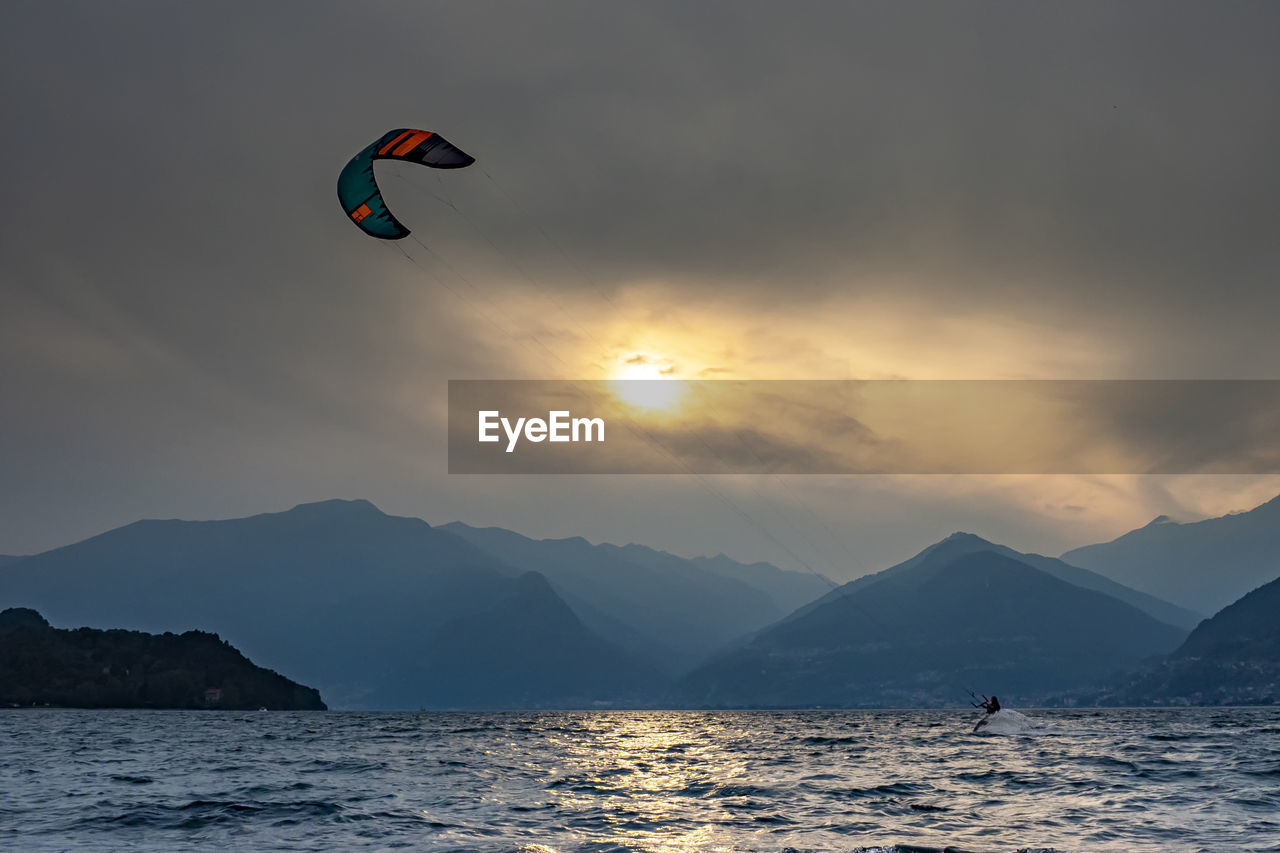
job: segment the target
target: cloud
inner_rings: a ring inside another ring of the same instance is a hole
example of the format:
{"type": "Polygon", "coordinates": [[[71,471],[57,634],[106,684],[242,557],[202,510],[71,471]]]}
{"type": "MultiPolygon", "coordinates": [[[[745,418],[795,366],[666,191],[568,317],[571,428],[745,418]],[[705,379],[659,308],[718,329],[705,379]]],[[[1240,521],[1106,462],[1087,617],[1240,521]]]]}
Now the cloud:
{"type": "MultiPolygon", "coordinates": [[[[1271,89],[1280,69],[1272,41],[1280,9],[1268,4],[983,5],[979,4],[578,3],[437,6],[274,3],[269,5],[25,4],[9,11],[0,40],[6,203],[0,214],[0,550],[33,550],[145,514],[236,514],[354,490],[407,512],[446,505],[548,528],[561,523],[521,497],[536,486],[468,484],[443,476],[444,381],[460,377],[604,377],[638,356],[675,375],[742,378],[1273,377],[1280,365],[1275,337],[1280,120],[1271,89]],[[435,128],[479,158],[478,168],[447,175],[382,170],[389,200],[424,243],[405,250],[360,238],[338,211],[332,184],[344,160],[385,129],[403,124],[435,128]]],[[[904,486],[899,544],[959,513],[966,489],[952,483],[953,500],[936,502],[904,486]]],[[[683,483],[651,486],[633,524],[662,536],[683,483]]],[[[617,509],[636,484],[600,481],[563,486],[562,499],[617,509]]],[[[1182,490],[1128,495],[1140,507],[1220,504],[1182,490]]],[[[843,484],[833,525],[856,524],[852,492],[880,493],[865,480],[843,484]]],[[[1019,511],[990,495],[992,515],[1036,525],[1033,489],[1019,511]]],[[[702,510],[718,546],[733,547],[734,521],[717,527],[715,500],[702,510]]],[[[625,525],[594,512],[589,523],[616,532],[625,525]]],[[[777,454],[805,451],[783,435],[777,454]]],[[[1152,434],[1136,419],[1120,433],[1152,434]]],[[[1250,437],[1224,430],[1223,445],[1250,437]]]]}

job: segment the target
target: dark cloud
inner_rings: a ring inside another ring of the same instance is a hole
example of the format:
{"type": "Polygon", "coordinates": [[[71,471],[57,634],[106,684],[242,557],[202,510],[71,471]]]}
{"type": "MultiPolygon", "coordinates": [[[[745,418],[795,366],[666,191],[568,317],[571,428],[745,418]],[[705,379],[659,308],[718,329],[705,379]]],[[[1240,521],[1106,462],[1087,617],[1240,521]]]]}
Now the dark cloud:
{"type": "Polygon", "coordinates": [[[589,304],[607,315],[622,287],[637,280],[665,280],[700,302],[760,311],[760,321],[845,297],[894,299],[920,313],[1012,317],[1106,340],[1130,376],[1271,377],[1280,366],[1274,335],[1280,183],[1276,4],[766,3],[164,4],[11,4],[0,37],[0,104],[6,197],[0,219],[0,551],[36,548],[142,514],[228,514],[337,494],[395,494],[407,506],[454,499],[463,485],[442,479],[444,380],[460,376],[520,376],[565,369],[566,348],[594,338],[552,315],[589,304]],[[436,128],[479,159],[480,170],[442,176],[385,171],[388,195],[433,253],[409,246],[420,265],[355,233],[338,211],[332,183],[345,159],[389,126],[436,128]],[[512,286],[538,295],[539,314],[502,301],[512,286]]]}

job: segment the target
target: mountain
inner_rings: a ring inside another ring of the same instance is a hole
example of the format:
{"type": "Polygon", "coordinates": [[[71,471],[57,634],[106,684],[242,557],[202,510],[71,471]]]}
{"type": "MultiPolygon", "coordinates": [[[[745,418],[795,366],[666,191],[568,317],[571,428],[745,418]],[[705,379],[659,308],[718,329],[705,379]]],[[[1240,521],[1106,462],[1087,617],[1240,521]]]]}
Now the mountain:
{"type": "Polygon", "coordinates": [[[217,635],[198,631],[159,635],[124,630],[53,629],[37,611],[12,607],[0,613],[0,705],[46,705],[88,708],[151,708],[182,709],[205,708],[296,710],[326,710],[318,692],[253,664],[217,635]]]}
{"type": "Polygon", "coordinates": [[[3,567],[9,564],[14,563],[24,558],[20,556],[6,555],[0,555],[0,567],[3,567]]]}
{"type": "Polygon", "coordinates": [[[1031,566],[1072,585],[1100,592],[1131,605],[1164,623],[1190,631],[1204,618],[1202,614],[1175,605],[1118,583],[1100,574],[1070,564],[1062,560],[1031,553],[1022,553],[968,533],[958,532],[928,547],[908,560],[880,572],[858,578],[830,592],[807,607],[801,613],[828,601],[850,594],[882,579],[910,570],[932,556],[936,559],[954,558],[965,554],[983,551],[991,551],[1031,566]]]}
{"type": "Polygon", "coordinates": [[[1062,555],[1062,560],[1093,570],[1119,582],[1183,606],[1208,613],[1214,613],[1280,574],[1280,496],[1249,511],[1182,525],[1163,517],[1110,542],[1077,548],[1062,555]]]}
{"type": "MultiPolygon", "coordinates": [[[[418,519],[388,516],[366,501],[325,501],[285,511],[223,521],[141,521],[59,549],[24,558],[0,570],[0,605],[36,607],[59,624],[86,624],[160,632],[212,627],[256,661],[316,685],[336,706],[375,708],[462,707],[472,703],[474,682],[488,678],[499,691],[506,673],[497,646],[484,658],[493,669],[468,672],[465,681],[422,681],[423,667],[446,673],[444,625],[467,626],[471,636],[487,636],[524,662],[524,677],[551,685],[574,684],[572,695],[537,694],[541,705],[569,705],[585,699],[609,702],[633,694],[630,684],[649,684],[653,673],[631,655],[581,625],[567,607],[544,606],[539,612],[548,633],[557,622],[562,635],[599,651],[594,659],[561,642],[541,649],[511,630],[509,601],[519,597],[529,582],[516,571],[455,535],[418,519]],[[612,680],[599,679],[601,662],[607,660],[612,680]]],[[[491,692],[489,701],[506,706],[520,699],[491,692]]]]}
{"type": "Polygon", "coordinates": [[[457,522],[441,526],[518,572],[539,571],[589,627],[671,675],[682,672],[730,642],[778,620],[798,602],[808,601],[830,586],[825,579],[782,570],[767,564],[744,565],[722,557],[689,560],[641,546],[594,545],[582,538],[535,540],[498,527],[476,528],[457,522]]]}
{"type": "Polygon", "coordinates": [[[997,693],[1012,703],[1028,703],[1061,691],[1086,687],[1113,672],[1132,668],[1148,657],[1165,654],[1185,638],[1187,632],[1161,622],[1133,606],[1101,592],[1076,586],[999,552],[966,550],[969,543],[947,540],[888,572],[827,597],[758,634],[740,647],[719,655],[681,680],[674,691],[678,702],[699,706],[871,707],[878,706],[922,707],[952,705],[963,698],[966,686],[997,693]]]}
{"type": "MultiPolygon", "coordinates": [[[[785,570],[766,562],[745,564],[720,554],[713,557],[697,557],[686,560],[694,568],[749,585],[767,594],[782,613],[789,613],[830,591],[836,584],[825,576],[816,573],[785,570]]],[[[665,552],[630,543],[620,549],[627,560],[644,565],[656,565],[682,559],[665,552]]]]}
{"type": "Polygon", "coordinates": [[[491,604],[480,620],[472,616],[455,618],[436,630],[428,644],[434,652],[417,675],[420,682],[450,684],[453,703],[466,707],[527,709],[567,703],[581,708],[613,704],[598,697],[610,696],[631,707],[648,704],[666,685],[655,669],[636,664],[630,667],[617,666],[627,655],[592,633],[554,591],[544,576],[530,571],[519,577],[508,593],[491,604]],[[561,662],[559,669],[549,672],[539,663],[548,656],[561,662]]]}
{"type": "Polygon", "coordinates": [[[1201,624],[1161,665],[1129,685],[1112,700],[1131,704],[1280,704],[1280,582],[1278,578],[1249,593],[1201,624]]]}

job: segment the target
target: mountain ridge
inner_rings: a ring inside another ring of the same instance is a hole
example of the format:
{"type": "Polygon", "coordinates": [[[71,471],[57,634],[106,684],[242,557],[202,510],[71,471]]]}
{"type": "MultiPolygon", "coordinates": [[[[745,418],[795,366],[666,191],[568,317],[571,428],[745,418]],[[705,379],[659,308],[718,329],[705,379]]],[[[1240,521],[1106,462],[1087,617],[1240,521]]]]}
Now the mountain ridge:
{"type": "MultiPolygon", "coordinates": [[[[1119,685],[1141,666],[1167,673],[1195,658],[1198,695],[1222,699],[1209,682],[1220,676],[1230,691],[1243,672],[1264,670],[1258,650],[1232,664],[1230,648],[1191,654],[1243,612],[1270,614],[1254,604],[1232,605],[1208,620],[1093,571],[1044,555],[1022,553],[960,530],[893,566],[830,589],[826,578],[718,556],[685,558],[638,544],[593,543],[581,536],[539,540],[499,527],[474,528],[460,522],[432,526],[422,519],[386,514],[368,501],[334,499],[241,518],[216,520],[143,519],[49,551],[1,564],[0,605],[37,606],[61,624],[92,624],[162,632],[209,627],[268,666],[319,686],[338,707],[392,708],[653,707],[661,701],[683,706],[891,706],[948,704],[957,677],[1016,701],[1084,700],[1091,680],[1119,685]],[[1215,657],[1228,661],[1215,669],[1202,662],[1215,657]]],[[[1157,519],[1140,530],[1178,530],[1187,526],[1157,519]]],[[[1176,691],[1152,688],[1151,702],[1173,701],[1176,691]]],[[[1248,525],[1259,517],[1254,509],[1224,519],[1248,525]]]]}
{"type": "Polygon", "coordinates": [[[1118,689],[1102,691],[1098,701],[1109,704],[1248,705],[1280,703],[1280,621],[1275,617],[1280,611],[1280,577],[1253,590],[1199,625],[1183,643],[1158,665],[1118,689]]]}
{"type": "Polygon", "coordinates": [[[935,555],[946,552],[954,555],[989,550],[1028,564],[1070,584],[1104,593],[1134,606],[1156,619],[1182,629],[1191,630],[1204,618],[1202,614],[1167,602],[1109,579],[1105,575],[1072,565],[1062,560],[1031,553],[1024,553],[964,531],[957,531],[923,549],[904,561],[881,571],[865,575],[838,587],[787,618],[806,612],[824,601],[846,595],[901,572],[906,571],[935,555]]]}
{"type": "Polygon", "coordinates": [[[1188,523],[1171,521],[1143,526],[1106,542],[1088,545],[1065,552],[1060,559],[1089,569],[1124,584],[1181,606],[1213,614],[1280,574],[1280,495],[1248,510],[1188,523]]]}
{"type": "Polygon", "coordinates": [[[764,630],[745,644],[701,666],[678,683],[677,696],[693,706],[826,707],[932,707],[952,704],[968,684],[1000,684],[999,693],[1015,701],[1033,702],[1059,691],[1086,688],[1097,678],[1173,649],[1187,634],[1101,592],[1082,588],[994,551],[958,553],[929,549],[922,560],[845,595],[831,597],[764,630]]]}
{"type": "MultiPolygon", "coordinates": [[[[733,575],[737,567],[752,571],[742,563],[733,568],[697,562],[638,545],[593,544],[582,537],[537,539],[500,527],[473,527],[459,521],[440,526],[516,570],[541,572],[592,628],[615,637],[632,653],[644,655],[651,664],[674,676],[733,640],[781,618],[787,612],[769,592],[733,575]]],[[[810,584],[810,579],[775,568],[778,583],[810,584]]]]}
{"type": "MultiPolygon", "coordinates": [[[[19,561],[0,572],[0,603],[37,607],[59,623],[116,626],[154,632],[183,631],[197,625],[213,627],[253,658],[319,687],[340,707],[413,707],[459,704],[438,685],[422,685],[418,695],[404,686],[422,659],[422,642],[431,627],[465,613],[484,623],[490,605],[514,585],[513,570],[460,538],[417,519],[386,515],[367,501],[323,501],[279,512],[215,521],[143,520],[19,561]]],[[[573,661],[566,658],[530,661],[547,678],[573,661]]],[[[615,661],[619,672],[630,671],[628,659],[615,661]]],[[[489,630],[502,635],[502,625],[489,623],[489,630]]],[[[591,642],[605,649],[602,637],[591,642]]]]}

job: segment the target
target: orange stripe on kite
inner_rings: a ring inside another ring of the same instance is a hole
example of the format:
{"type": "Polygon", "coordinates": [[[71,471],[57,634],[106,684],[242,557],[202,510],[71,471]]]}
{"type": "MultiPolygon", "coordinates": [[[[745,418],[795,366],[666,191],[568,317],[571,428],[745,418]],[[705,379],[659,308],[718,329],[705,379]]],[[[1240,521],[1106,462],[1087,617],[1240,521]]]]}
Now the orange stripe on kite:
{"type": "Polygon", "coordinates": [[[350,215],[354,222],[358,223],[371,214],[371,210],[367,204],[361,204],[358,208],[350,213],[350,215]]]}
{"type": "Polygon", "coordinates": [[[412,130],[405,130],[400,134],[381,148],[378,152],[378,156],[383,156],[397,143],[413,132],[412,130]]]}
{"type": "Polygon", "coordinates": [[[417,131],[392,151],[393,156],[403,156],[416,147],[432,135],[432,132],[417,131]]]}

